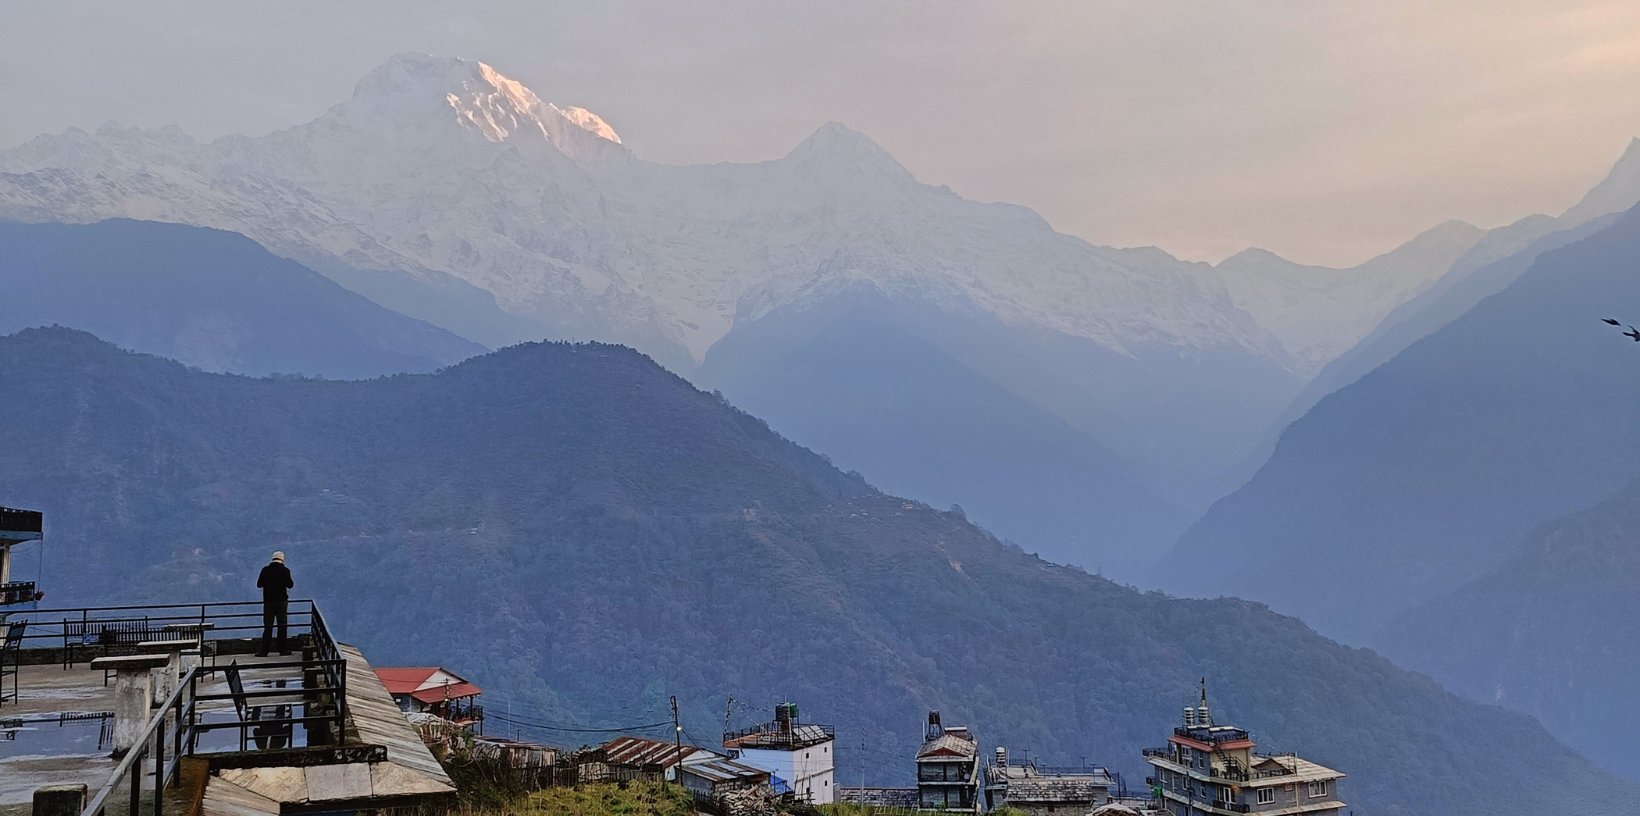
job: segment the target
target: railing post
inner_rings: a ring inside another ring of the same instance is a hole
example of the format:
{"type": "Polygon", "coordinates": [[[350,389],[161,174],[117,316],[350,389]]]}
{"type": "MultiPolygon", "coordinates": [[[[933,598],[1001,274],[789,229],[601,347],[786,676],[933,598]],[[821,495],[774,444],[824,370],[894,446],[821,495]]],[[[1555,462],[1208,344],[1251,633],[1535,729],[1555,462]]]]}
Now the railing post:
{"type": "MultiPolygon", "coordinates": [[[[161,725],[155,735],[155,772],[153,816],[163,816],[163,796],[165,785],[165,737],[163,719],[166,713],[161,711],[161,725]]],[[[137,774],[140,776],[140,766],[137,774]]]]}
{"type": "Polygon", "coordinates": [[[130,776],[130,786],[128,806],[128,812],[130,816],[139,816],[140,812],[141,784],[141,768],[142,758],[141,754],[148,750],[145,742],[132,749],[137,754],[132,764],[127,768],[130,776]]]}
{"type": "Polygon", "coordinates": [[[334,738],[337,745],[345,744],[346,707],[347,665],[344,660],[338,664],[339,688],[335,691],[336,729],[334,738]]]}

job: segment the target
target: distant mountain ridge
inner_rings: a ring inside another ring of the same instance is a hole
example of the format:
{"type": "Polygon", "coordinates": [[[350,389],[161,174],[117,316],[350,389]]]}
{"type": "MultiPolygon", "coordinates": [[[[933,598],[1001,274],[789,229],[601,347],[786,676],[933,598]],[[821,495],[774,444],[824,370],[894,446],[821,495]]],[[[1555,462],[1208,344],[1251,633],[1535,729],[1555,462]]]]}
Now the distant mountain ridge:
{"type": "Polygon", "coordinates": [[[601,138],[484,63],[407,54],[396,57],[361,80],[352,98],[312,122],[255,139],[237,136],[202,145],[173,130],[146,131],[106,125],[94,135],[73,130],[0,153],[1,212],[64,219],[119,215],[196,223],[238,231],[287,256],[325,255],[361,268],[449,274],[492,294],[503,308],[563,330],[599,331],[627,339],[685,374],[738,319],[749,319],[839,283],[867,279],[886,292],[972,305],[1009,320],[1085,336],[1118,351],[1134,344],[1229,344],[1280,357],[1278,345],[1223,298],[1223,288],[1206,267],[1173,261],[1136,269],[1119,254],[1058,234],[1026,208],[964,201],[947,190],[922,185],[869,139],[835,122],[822,127],[782,159],[758,164],[675,167],[641,162],[614,139],[601,138]]]}
{"type": "Polygon", "coordinates": [[[913,496],[949,497],[1021,544],[1057,560],[1118,569],[1130,580],[1161,553],[1183,521],[1235,487],[1312,373],[1371,329],[1385,312],[1429,287],[1476,230],[1450,223],[1352,271],[1301,268],[1270,256],[1245,256],[1221,269],[1183,262],[1156,248],[1112,249],[1060,234],[1026,207],[975,202],[919,181],[872,140],[837,123],[826,124],[780,160],[678,168],[642,161],[593,112],[554,105],[482,62],[410,54],[397,56],[362,79],[351,97],[313,121],[260,137],[230,136],[202,145],[173,128],[146,130],[114,126],[41,137],[0,154],[0,216],[32,221],[92,221],[119,216],[235,230],[397,311],[493,347],[542,337],[622,342],[764,416],[775,428],[913,496]],[[1001,427],[1022,428],[1043,410],[1069,427],[1054,429],[1077,462],[1013,460],[1004,470],[1031,475],[1002,500],[987,443],[959,430],[983,412],[1001,427]],[[809,390],[858,406],[875,399],[848,372],[867,370],[922,386],[898,393],[882,414],[904,424],[863,434],[778,394],[774,384],[798,377],[809,390]],[[993,392],[1009,395],[967,415],[932,419],[924,407],[993,392]],[[902,346],[882,353],[841,340],[843,327],[863,325],[902,346]],[[1072,506],[1060,481],[1074,473],[1101,511],[1131,497],[1115,514],[1072,506]],[[946,439],[946,467],[918,469],[922,438],[946,439]],[[812,323],[817,314],[837,323],[802,337],[783,323],[812,323]],[[937,380],[969,390],[942,396],[925,389],[937,380]],[[924,377],[954,364],[970,372],[953,378],[924,377]],[[782,368],[799,360],[825,364],[808,373],[782,368]],[[753,338],[792,357],[752,352],[753,338]]]}
{"type": "Polygon", "coordinates": [[[1467,312],[1486,297],[1501,291],[1521,275],[1542,252],[1577,241],[1609,225],[1616,215],[1640,204],[1640,137],[1636,137],[1602,180],[1561,216],[1532,215],[1490,231],[1455,261],[1442,278],[1389,313],[1356,345],[1331,360],[1305,387],[1277,423],[1277,431],[1315,405],[1321,398],[1353,382],[1419,340],[1467,312]]]}
{"type": "Polygon", "coordinates": [[[1393,617],[1494,570],[1514,555],[1520,536],[1535,525],[1600,501],[1640,472],[1640,435],[1632,406],[1640,401],[1632,344],[1598,319],[1640,311],[1640,208],[1593,235],[1541,254],[1516,281],[1355,383],[1329,396],[1284,432],[1272,458],[1244,487],[1218,503],[1183,536],[1164,567],[1179,588],[1200,594],[1235,593],[1301,616],[1324,633],[1360,643],[1393,617]]]}
{"type": "Polygon", "coordinates": [[[97,332],[126,348],[167,356],[204,370],[261,376],[276,373],[343,378],[366,378],[406,372],[429,372],[488,350],[438,327],[394,313],[294,262],[274,256],[248,238],[221,231],[173,224],[113,220],[86,225],[0,223],[0,333],[60,324],[97,332]]]}
{"type": "MultiPolygon", "coordinates": [[[[83,333],[56,328],[0,337],[0,378],[17,397],[0,416],[0,496],[47,513],[46,581],[58,603],[246,598],[270,549],[286,551],[300,595],[318,598],[333,629],[383,661],[456,665],[491,696],[562,723],[628,722],[677,694],[687,730],[705,734],[722,725],[724,694],[751,701],[798,700],[807,717],[908,761],[929,707],[972,726],[986,744],[1029,744],[1042,757],[1088,757],[1138,776],[1141,748],[1160,745],[1201,676],[1211,677],[1218,715],[1251,728],[1265,749],[1293,750],[1350,773],[1345,799],[1361,812],[1469,816],[1526,816],[1565,807],[1589,816],[1627,814],[1640,788],[1599,771],[1523,716],[1465,701],[1367,651],[1344,648],[1254,603],[1174,599],[1129,588],[1013,551],[960,517],[881,494],[628,349],[604,345],[529,344],[478,357],[436,373],[353,382],[232,377],[192,371],[164,359],[121,352],[83,333]]],[[[901,782],[910,768],[887,767],[872,782],[901,782]]]]}
{"type": "Polygon", "coordinates": [[[1308,378],[1369,334],[1390,311],[1429,288],[1488,233],[1484,230],[1460,221],[1450,221],[1426,231],[1404,245],[1347,270],[1297,264],[1263,250],[1249,249],[1213,266],[1223,277],[1235,303],[1276,334],[1301,374],[1308,378]]]}

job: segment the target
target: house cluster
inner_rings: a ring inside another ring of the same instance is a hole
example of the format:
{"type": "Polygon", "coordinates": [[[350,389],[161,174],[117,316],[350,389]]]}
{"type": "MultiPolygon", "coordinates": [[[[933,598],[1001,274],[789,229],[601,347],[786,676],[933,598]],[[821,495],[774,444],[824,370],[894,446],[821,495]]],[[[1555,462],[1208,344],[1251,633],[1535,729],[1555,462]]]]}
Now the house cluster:
{"type": "Polygon", "coordinates": [[[930,712],[914,757],[915,788],[839,788],[834,728],[801,720],[796,703],[777,704],[772,720],[725,733],[716,747],[683,744],[681,726],[672,741],[621,735],[599,746],[568,750],[486,734],[480,687],[443,667],[372,667],[359,650],[335,640],[313,601],[290,604],[293,653],[275,657],[257,653],[262,611],[258,604],[216,602],[43,610],[35,583],[13,577],[13,546],[43,543],[41,513],[0,507],[0,714],[0,809],[33,805],[34,816],[99,815],[116,792],[146,791],[129,809],[159,812],[164,801],[177,796],[189,813],[242,816],[407,809],[452,799],[457,789],[439,760],[456,752],[489,759],[542,787],[643,779],[679,784],[726,816],[766,816],[780,800],[822,805],[846,800],[909,811],[973,813],[1011,809],[1028,816],[1340,816],[1339,772],[1291,754],[1259,753],[1247,730],[1214,721],[1203,687],[1199,706],[1189,706],[1164,747],[1142,752],[1152,772],[1143,791],[1128,791],[1120,775],[1100,766],[1048,767],[999,747],[982,752],[977,735],[930,712]],[[39,728],[49,720],[58,729],[86,729],[84,735],[58,737],[39,728]]]}
{"type": "MultiPolygon", "coordinates": [[[[1144,789],[1129,791],[1120,775],[1102,766],[1051,767],[1029,758],[1011,758],[1007,746],[997,746],[987,756],[968,727],[944,724],[938,711],[928,714],[921,743],[914,757],[916,787],[838,787],[834,728],[801,721],[795,703],[777,705],[774,720],[724,734],[721,747],[712,748],[633,736],[620,736],[595,749],[560,753],[538,745],[530,761],[543,768],[556,765],[556,785],[639,778],[675,782],[732,812],[768,812],[761,807],[732,807],[735,801],[763,804],[779,796],[817,805],[846,801],[893,809],[976,814],[1008,808],[1030,816],[1219,816],[1223,814],[1265,814],[1285,816],[1339,816],[1346,806],[1338,797],[1337,784],[1344,774],[1290,754],[1261,754],[1245,729],[1214,723],[1203,689],[1200,706],[1189,707],[1164,748],[1144,750],[1143,757],[1154,769],[1144,789]]],[[[378,669],[378,675],[413,722],[437,721],[482,730],[482,708],[472,701],[480,690],[445,669],[378,669]]],[[[525,744],[475,734],[468,740],[474,752],[524,756],[525,744]]]]}
{"type": "Polygon", "coordinates": [[[1199,706],[1186,708],[1182,724],[1174,729],[1165,748],[1143,750],[1143,757],[1152,768],[1145,791],[1128,791],[1119,774],[1101,766],[1048,767],[1031,760],[1011,760],[1007,747],[996,747],[985,765],[976,737],[965,727],[943,725],[938,711],[929,714],[923,741],[916,755],[917,788],[844,788],[841,798],[872,805],[931,811],[980,813],[1008,808],[1032,816],[1223,816],[1234,814],[1266,814],[1270,816],[1341,816],[1347,807],[1339,798],[1338,783],[1345,774],[1291,754],[1261,754],[1245,729],[1214,723],[1203,689],[1199,706]]]}

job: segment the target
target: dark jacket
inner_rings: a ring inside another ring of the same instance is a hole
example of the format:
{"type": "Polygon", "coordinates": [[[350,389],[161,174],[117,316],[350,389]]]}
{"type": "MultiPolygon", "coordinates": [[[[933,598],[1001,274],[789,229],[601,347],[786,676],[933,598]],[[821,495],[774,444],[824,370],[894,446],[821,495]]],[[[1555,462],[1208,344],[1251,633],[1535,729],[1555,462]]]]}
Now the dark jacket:
{"type": "Polygon", "coordinates": [[[291,574],[287,567],[283,564],[278,562],[272,562],[262,568],[257,581],[257,586],[263,590],[264,602],[275,601],[283,602],[288,600],[288,590],[294,586],[291,574]]]}

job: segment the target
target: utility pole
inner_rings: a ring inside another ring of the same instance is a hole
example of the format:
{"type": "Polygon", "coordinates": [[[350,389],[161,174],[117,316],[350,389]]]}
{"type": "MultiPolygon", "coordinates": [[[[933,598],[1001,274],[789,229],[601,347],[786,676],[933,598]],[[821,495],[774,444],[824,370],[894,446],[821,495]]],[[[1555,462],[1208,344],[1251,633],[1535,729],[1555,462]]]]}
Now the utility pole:
{"type": "Polygon", "coordinates": [[[867,741],[863,736],[861,746],[861,781],[859,801],[860,809],[862,814],[864,813],[866,804],[866,790],[867,741]]]}
{"type": "Polygon", "coordinates": [[[674,774],[675,779],[681,787],[681,774],[683,759],[683,755],[681,743],[681,725],[679,721],[678,708],[676,695],[670,697],[671,710],[674,724],[677,758],[677,763],[674,774]]]}

